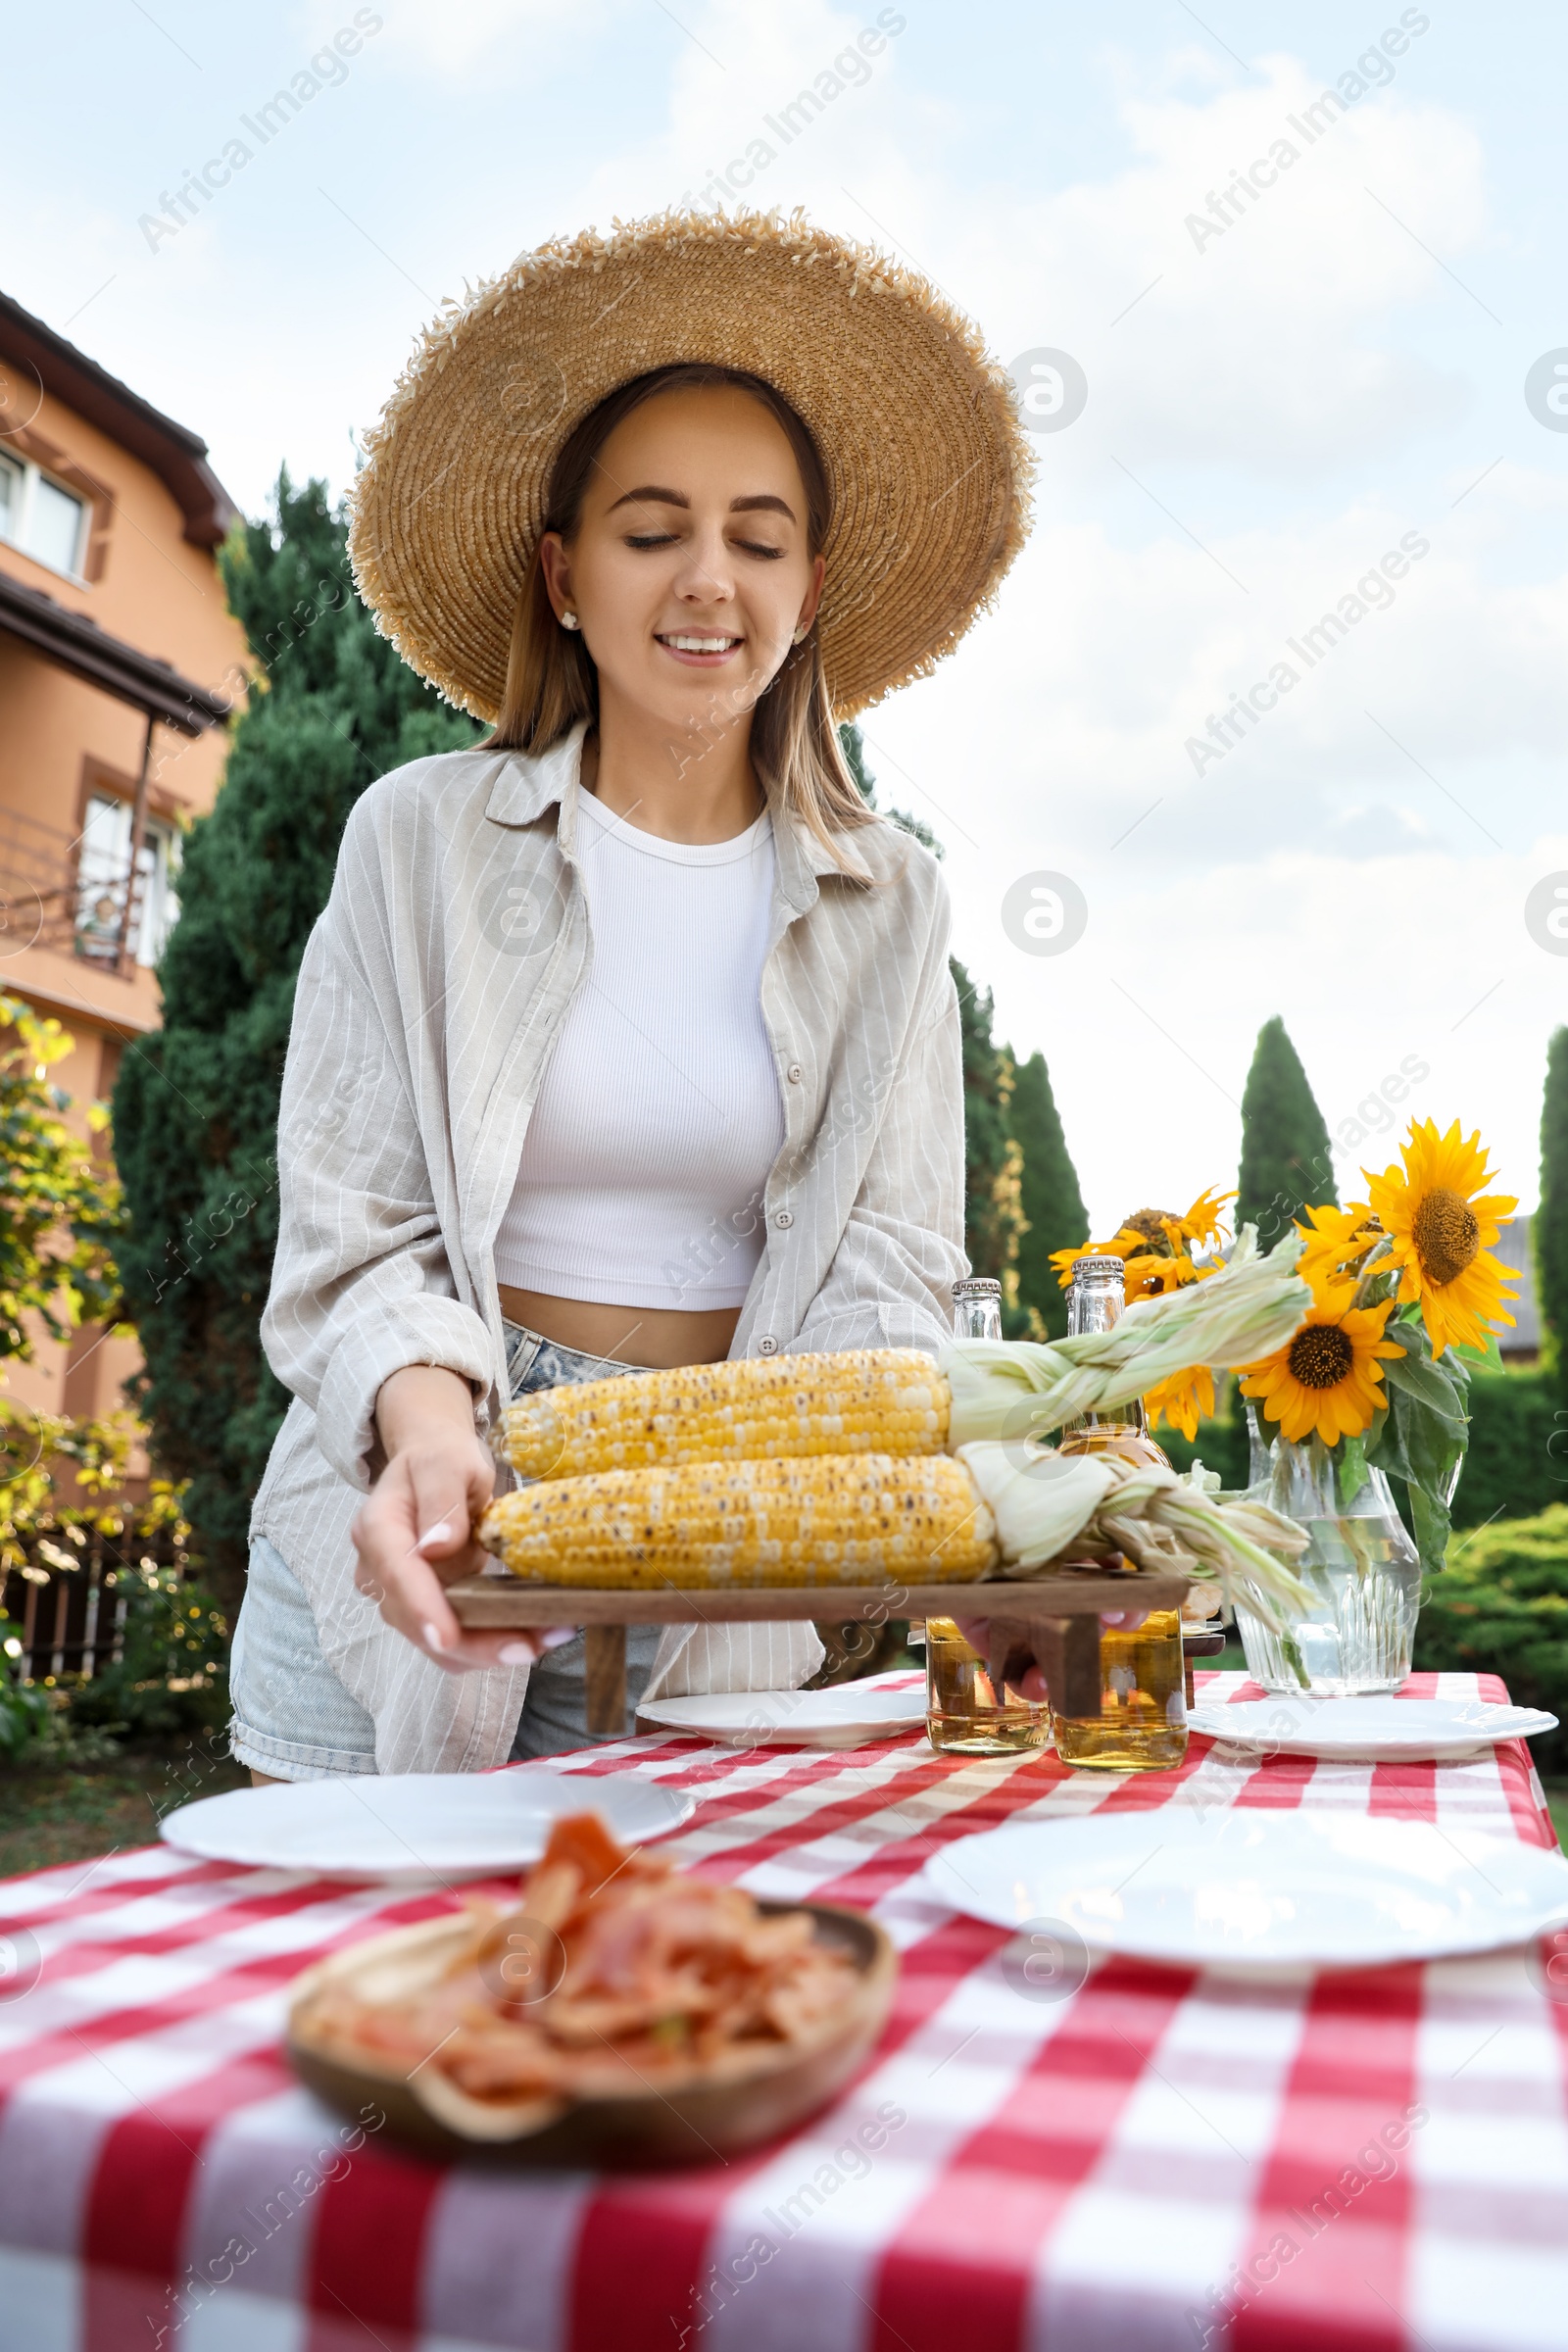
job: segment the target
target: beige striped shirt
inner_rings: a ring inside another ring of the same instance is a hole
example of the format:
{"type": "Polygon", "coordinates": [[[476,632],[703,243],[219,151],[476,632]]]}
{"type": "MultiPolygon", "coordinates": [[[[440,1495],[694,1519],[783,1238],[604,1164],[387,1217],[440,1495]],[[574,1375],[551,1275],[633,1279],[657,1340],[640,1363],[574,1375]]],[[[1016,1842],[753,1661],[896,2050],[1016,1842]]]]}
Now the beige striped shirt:
{"type": "MultiPolygon", "coordinates": [[[[404,1365],[434,1362],[470,1378],[484,1428],[505,1393],[505,1353],[493,1252],[546,1059],[576,990],[593,985],[591,933],[573,852],[582,730],[539,760],[480,749],[415,761],[368,788],[349,819],[328,905],[313,932],[300,972],[278,1124],[280,1234],[262,1336],[270,1364],[294,1396],[255,1502],[251,1533],[271,1541],[309,1594],[326,1660],[374,1719],[379,1771],[476,1770],[506,1759],[526,1690],[526,1669],[449,1676],[390,1630],[354,1587],[350,1526],[374,1470],[373,1405],[382,1382],[404,1365]]],[[[852,838],[875,885],[858,885],[774,808],[775,893],[760,1001],[784,1107],[785,1139],[756,1207],[765,1244],[735,1332],[734,1356],[877,1346],[938,1347],[952,1331],[951,1284],[964,1273],[961,1054],[956,1002],[947,963],[948,903],[937,863],[903,833],[881,824],[852,838]]],[[[668,1630],[647,1695],[798,1685],[821,1655],[808,1626],[668,1630]]],[[[722,1234],[694,1233],[694,1252],[723,1248],[722,1234]]]]}

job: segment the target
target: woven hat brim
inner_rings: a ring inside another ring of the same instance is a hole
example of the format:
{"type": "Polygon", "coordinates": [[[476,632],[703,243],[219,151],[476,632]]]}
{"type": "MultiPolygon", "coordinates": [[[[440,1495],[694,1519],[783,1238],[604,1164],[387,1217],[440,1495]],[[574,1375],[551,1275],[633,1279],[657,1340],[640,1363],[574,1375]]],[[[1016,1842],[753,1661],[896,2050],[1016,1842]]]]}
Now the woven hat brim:
{"type": "Polygon", "coordinates": [[[831,702],[842,718],[932,669],[990,603],[1029,528],[1032,459],[1006,373],[987,354],[976,328],[917,273],[795,217],[669,215],[543,246],[447,311],[428,330],[366,444],[368,459],[355,485],[350,552],[359,591],[403,658],[456,706],[488,722],[501,708],[515,603],[541,529],[550,468],[566,434],[615,387],[660,366],[702,361],[750,370],[782,391],[816,437],[834,502],[818,628],[831,702]]]}

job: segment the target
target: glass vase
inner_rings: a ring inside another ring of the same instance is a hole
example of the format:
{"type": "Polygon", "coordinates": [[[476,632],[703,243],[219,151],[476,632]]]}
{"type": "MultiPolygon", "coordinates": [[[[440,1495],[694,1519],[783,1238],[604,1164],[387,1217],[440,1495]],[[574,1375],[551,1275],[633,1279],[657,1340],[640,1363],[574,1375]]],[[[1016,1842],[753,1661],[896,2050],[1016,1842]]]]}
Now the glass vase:
{"type": "Polygon", "coordinates": [[[1422,1583],[1419,1559],[1381,1469],[1347,1464],[1342,1447],[1327,1447],[1316,1438],[1298,1444],[1277,1436],[1266,1446],[1250,1404],[1247,1414],[1252,1454],[1249,1492],[1302,1527],[1309,1536],[1308,1549],[1293,1566],[1314,1597],[1303,1615],[1280,1638],[1239,1606],[1235,1615],[1250,1674],[1270,1691],[1345,1696],[1394,1692],[1408,1676],[1422,1583]]]}

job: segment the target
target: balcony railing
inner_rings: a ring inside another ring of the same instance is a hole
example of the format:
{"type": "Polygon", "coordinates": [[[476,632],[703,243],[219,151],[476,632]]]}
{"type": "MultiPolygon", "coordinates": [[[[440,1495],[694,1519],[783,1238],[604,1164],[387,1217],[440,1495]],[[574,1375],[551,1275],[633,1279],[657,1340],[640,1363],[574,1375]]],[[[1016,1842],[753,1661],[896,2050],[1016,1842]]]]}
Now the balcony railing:
{"type": "Polygon", "coordinates": [[[7,960],[35,946],[77,956],[107,970],[130,972],[134,968],[142,928],[149,863],[144,852],[141,871],[128,872],[128,859],[108,859],[83,836],[74,836],[15,809],[0,808],[0,984],[7,960]]]}

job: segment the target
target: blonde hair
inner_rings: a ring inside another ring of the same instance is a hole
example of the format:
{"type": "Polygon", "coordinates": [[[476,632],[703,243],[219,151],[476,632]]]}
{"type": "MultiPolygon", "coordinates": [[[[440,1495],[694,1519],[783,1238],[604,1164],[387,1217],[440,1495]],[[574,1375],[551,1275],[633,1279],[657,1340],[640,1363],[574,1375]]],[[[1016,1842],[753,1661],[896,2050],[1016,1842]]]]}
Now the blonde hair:
{"type": "MultiPolygon", "coordinates": [[[[845,760],[831,710],[815,624],[747,710],[734,711],[735,721],[749,715],[751,759],[766,794],[822,845],[844,872],[856,873],[834,836],[880,821],[860,797],[845,760]]],[[[556,531],[568,545],[580,521],[583,501],[599,453],[621,420],[650,399],[676,389],[734,387],[744,390],[768,410],[790,442],[806,492],[808,547],[813,559],[825,543],[832,513],[828,479],[813,438],[792,405],[766,380],[741,370],[709,364],[679,364],[656,369],[620,385],[585,416],[564,442],[552,467],[541,533],[556,531]]],[[[541,756],[581,721],[598,722],[598,676],[581,635],[562,630],[550,602],[536,543],[514,617],[505,690],[491,744],[541,756]]]]}

